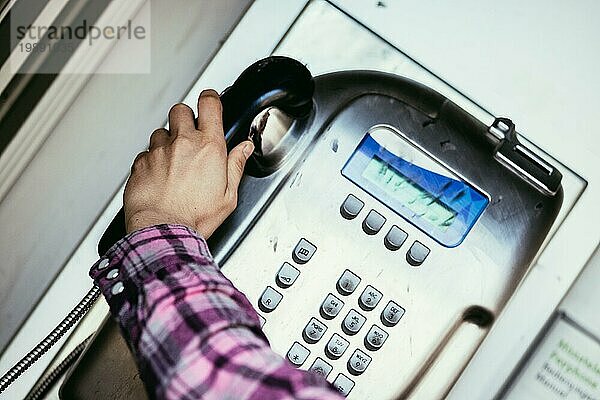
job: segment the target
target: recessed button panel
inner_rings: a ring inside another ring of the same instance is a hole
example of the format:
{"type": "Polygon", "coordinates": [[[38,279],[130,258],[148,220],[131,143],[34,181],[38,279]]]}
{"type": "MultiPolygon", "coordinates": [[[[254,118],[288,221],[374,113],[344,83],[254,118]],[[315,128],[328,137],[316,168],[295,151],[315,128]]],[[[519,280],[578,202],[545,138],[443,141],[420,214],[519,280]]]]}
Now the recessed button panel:
{"type": "Polygon", "coordinates": [[[306,239],[302,238],[295,247],[293,251],[292,257],[295,262],[299,264],[304,264],[308,262],[312,257],[316,251],[316,247],[310,242],[306,239]]]}
{"type": "Polygon", "coordinates": [[[407,253],[406,258],[408,263],[413,266],[418,266],[422,264],[430,252],[430,249],[420,242],[416,240],[412,245],[407,253]]]}
{"type": "Polygon", "coordinates": [[[381,328],[376,325],[373,325],[368,332],[365,338],[365,345],[367,349],[374,351],[380,349],[388,337],[388,333],[381,328]]]}
{"type": "Polygon", "coordinates": [[[291,286],[296,280],[300,274],[300,271],[293,266],[289,262],[285,262],[280,268],[278,272],[276,277],[276,281],[277,285],[283,288],[287,288],[291,286]]]}
{"type": "Polygon", "coordinates": [[[360,278],[355,274],[348,270],[345,270],[341,277],[339,279],[336,285],[339,293],[346,296],[352,294],[360,283],[360,278]]]}
{"type": "Polygon", "coordinates": [[[395,326],[400,320],[405,313],[405,309],[397,304],[393,301],[389,301],[388,303],[382,312],[381,316],[381,320],[383,324],[389,327],[395,326]]]}
{"type": "Polygon", "coordinates": [[[343,203],[340,208],[341,215],[347,219],[354,219],[360,212],[364,206],[364,202],[363,202],[355,196],[351,194],[349,194],[343,203]]]}
{"type": "Polygon", "coordinates": [[[323,378],[327,378],[332,369],[332,366],[320,357],[317,357],[309,369],[312,372],[322,376],[323,378]]]}
{"type": "Polygon", "coordinates": [[[355,310],[351,309],[344,319],[342,323],[342,328],[345,333],[349,335],[353,335],[359,332],[366,320],[366,318],[355,310]]]}
{"type": "Polygon", "coordinates": [[[286,358],[295,366],[299,367],[305,362],[311,352],[308,349],[298,342],[294,342],[294,343],[288,351],[286,358]]]}
{"type": "Polygon", "coordinates": [[[332,319],[337,316],[342,308],[343,308],[344,302],[337,298],[337,297],[330,293],[325,299],[321,306],[320,311],[323,318],[328,319],[332,319]]]}
{"type": "Polygon", "coordinates": [[[339,392],[342,396],[347,397],[353,388],[355,384],[352,380],[343,374],[338,374],[333,383],[334,388],[339,392]]]}
{"type": "Polygon", "coordinates": [[[327,326],[315,318],[312,318],[309,322],[304,329],[303,334],[305,341],[312,344],[318,342],[322,337],[327,330],[327,326]]]}
{"type": "Polygon", "coordinates": [[[259,300],[259,307],[262,311],[267,312],[272,312],[279,304],[283,297],[280,293],[270,286],[268,286],[265,290],[261,296],[259,300]]]}
{"type": "Polygon", "coordinates": [[[363,222],[362,226],[365,233],[372,235],[377,234],[386,221],[385,217],[376,211],[375,210],[371,210],[363,222]]]}
{"type": "Polygon", "coordinates": [[[336,332],[331,338],[328,342],[326,346],[326,354],[329,358],[333,359],[337,359],[341,357],[347,349],[349,345],[348,341],[338,334],[336,332]]]}
{"type": "Polygon", "coordinates": [[[356,349],[350,358],[348,362],[348,369],[351,374],[355,375],[359,375],[363,373],[371,362],[371,357],[362,351],[358,349],[356,349]]]}
{"type": "Polygon", "coordinates": [[[407,237],[407,233],[394,224],[387,234],[384,239],[384,243],[386,247],[390,250],[394,251],[399,249],[405,241],[407,237]]]}
{"type": "Polygon", "coordinates": [[[380,292],[372,286],[368,285],[364,290],[361,295],[359,299],[359,304],[362,309],[368,311],[373,310],[377,305],[383,296],[381,292],[380,292]]]}

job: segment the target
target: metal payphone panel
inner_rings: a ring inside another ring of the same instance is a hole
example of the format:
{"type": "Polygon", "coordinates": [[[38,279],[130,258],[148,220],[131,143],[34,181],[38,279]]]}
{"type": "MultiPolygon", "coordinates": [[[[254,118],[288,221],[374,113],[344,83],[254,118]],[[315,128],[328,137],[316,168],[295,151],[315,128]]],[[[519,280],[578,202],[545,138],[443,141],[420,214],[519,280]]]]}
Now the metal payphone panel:
{"type": "Polygon", "coordinates": [[[441,356],[451,359],[447,382],[438,382],[432,393],[445,393],[464,366],[526,270],[559,211],[563,193],[549,198],[507,170],[494,157],[495,144],[486,137],[486,127],[434,92],[428,91],[416,83],[381,74],[341,73],[317,78],[315,116],[295,149],[298,154],[270,178],[247,178],[241,187],[240,198],[246,199],[213,241],[214,254],[223,261],[223,271],[245,293],[266,321],[263,327],[275,350],[303,368],[322,371],[331,382],[352,386],[349,398],[373,399],[409,396],[441,356]],[[374,129],[387,129],[417,147],[487,197],[489,203],[460,245],[446,246],[396,212],[381,198],[377,198],[345,177],[342,171],[363,138],[374,129]],[[444,346],[461,336],[463,324],[479,325],[481,331],[460,347],[444,346]],[[389,237],[395,229],[406,234],[399,246],[390,246],[389,237]],[[255,193],[262,184],[269,198],[245,196],[246,191],[255,193]],[[399,321],[392,321],[391,307],[402,315],[399,321]],[[335,344],[344,349],[341,356],[330,351],[335,344]],[[235,242],[220,241],[223,237],[244,238],[235,242]],[[264,206],[260,219],[251,211],[264,206]],[[250,230],[239,237],[244,226],[250,230]],[[398,99],[415,104],[419,110],[398,99]]]}

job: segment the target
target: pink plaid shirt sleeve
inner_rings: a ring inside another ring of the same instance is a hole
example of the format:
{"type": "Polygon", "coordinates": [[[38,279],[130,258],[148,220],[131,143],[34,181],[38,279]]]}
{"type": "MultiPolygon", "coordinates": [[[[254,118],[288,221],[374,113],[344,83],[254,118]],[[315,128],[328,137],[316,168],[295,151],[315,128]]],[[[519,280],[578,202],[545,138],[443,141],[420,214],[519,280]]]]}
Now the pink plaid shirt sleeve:
{"type": "Polygon", "coordinates": [[[91,268],[90,275],[101,289],[135,358],[149,396],[154,399],[261,399],[342,399],[333,387],[318,375],[297,369],[270,349],[268,342],[261,330],[257,314],[246,297],[234,287],[214,263],[205,241],[189,228],[176,225],[159,225],[140,230],[128,235],[117,243],[91,268]],[[112,290],[117,282],[123,283],[124,291],[112,290]]]}

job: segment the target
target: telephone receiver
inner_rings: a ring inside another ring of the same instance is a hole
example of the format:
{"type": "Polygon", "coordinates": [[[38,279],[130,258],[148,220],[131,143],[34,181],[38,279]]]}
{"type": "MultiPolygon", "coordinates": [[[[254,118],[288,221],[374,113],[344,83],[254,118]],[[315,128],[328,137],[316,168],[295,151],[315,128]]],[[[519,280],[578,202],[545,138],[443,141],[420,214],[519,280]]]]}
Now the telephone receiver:
{"type": "MultiPolygon", "coordinates": [[[[225,138],[228,152],[241,142],[247,140],[252,122],[261,111],[271,107],[276,107],[293,119],[299,119],[307,117],[312,110],[313,105],[314,81],[310,71],[301,63],[291,58],[280,56],[271,56],[256,62],[246,69],[231,86],[224,90],[220,97],[223,107],[223,122],[225,138]]],[[[98,253],[101,257],[119,240],[126,235],[124,208],[121,208],[105,231],[98,244],[98,253]]],[[[256,151],[252,157],[257,157],[256,151]]]]}

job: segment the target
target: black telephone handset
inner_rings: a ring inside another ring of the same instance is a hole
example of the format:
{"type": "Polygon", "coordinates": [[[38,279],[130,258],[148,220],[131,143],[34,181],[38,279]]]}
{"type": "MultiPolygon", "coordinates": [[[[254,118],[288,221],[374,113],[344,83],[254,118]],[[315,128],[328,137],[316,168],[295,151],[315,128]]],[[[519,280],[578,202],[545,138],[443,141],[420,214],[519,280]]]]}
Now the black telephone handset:
{"type": "MultiPolygon", "coordinates": [[[[270,107],[276,107],[293,118],[304,118],[312,111],[312,100],[314,89],[314,83],[312,75],[304,65],[293,59],[280,56],[272,56],[256,62],[245,70],[231,86],[224,90],[220,96],[223,107],[223,121],[225,137],[228,151],[247,138],[253,119],[263,110],[270,107]]],[[[104,255],[108,249],[126,234],[124,211],[122,207],[104,233],[98,244],[98,252],[100,256],[104,255]]]]}

